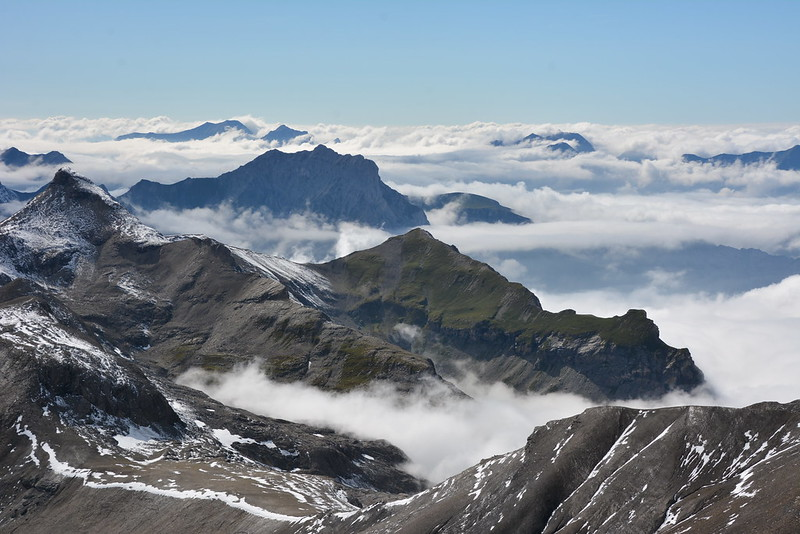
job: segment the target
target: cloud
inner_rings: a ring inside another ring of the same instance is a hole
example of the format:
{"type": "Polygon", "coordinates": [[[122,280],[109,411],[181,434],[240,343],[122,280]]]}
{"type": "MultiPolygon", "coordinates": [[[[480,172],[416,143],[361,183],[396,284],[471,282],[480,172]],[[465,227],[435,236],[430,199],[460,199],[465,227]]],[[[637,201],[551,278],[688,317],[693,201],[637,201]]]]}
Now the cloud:
{"type": "Polygon", "coordinates": [[[564,394],[538,395],[520,395],[502,384],[482,385],[473,380],[460,384],[474,399],[450,399],[432,405],[428,396],[401,394],[387,385],[377,385],[370,389],[342,394],[328,393],[306,385],[277,383],[266,379],[256,363],[222,375],[215,375],[199,369],[192,369],[177,379],[180,383],[199,389],[224,403],[273,417],[328,427],[363,438],[372,439],[385,439],[401,448],[410,457],[409,472],[434,483],[456,474],[485,458],[522,447],[534,427],[555,418],[566,417],[580,412],[591,405],[586,399],[564,394]]]}
{"type": "Polygon", "coordinates": [[[136,213],[142,221],[166,234],[202,234],[227,244],[280,256],[298,262],[322,262],[379,244],[391,236],[382,230],[363,226],[352,222],[329,223],[314,214],[296,214],[286,218],[274,218],[268,210],[235,210],[227,203],[218,207],[181,210],[162,209],[136,213]]]}

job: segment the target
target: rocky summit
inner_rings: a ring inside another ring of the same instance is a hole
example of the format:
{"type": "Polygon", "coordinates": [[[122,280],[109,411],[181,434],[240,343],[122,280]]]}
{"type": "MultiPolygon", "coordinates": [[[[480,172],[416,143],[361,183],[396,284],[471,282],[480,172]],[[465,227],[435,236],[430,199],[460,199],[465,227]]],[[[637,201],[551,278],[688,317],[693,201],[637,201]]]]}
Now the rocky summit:
{"type": "Polygon", "coordinates": [[[166,185],[144,180],[136,184],[120,198],[121,202],[135,210],[150,210],[162,208],[185,209],[219,206],[224,203],[235,209],[265,209],[275,217],[282,218],[295,214],[313,214],[332,222],[349,221],[389,229],[404,229],[428,223],[422,209],[410,203],[407,198],[381,181],[376,163],[359,155],[341,155],[320,144],[314,150],[288,153],[277,150],[268,151],[243,166],[214,178],[189,178],[174,184],[166,185]]]}

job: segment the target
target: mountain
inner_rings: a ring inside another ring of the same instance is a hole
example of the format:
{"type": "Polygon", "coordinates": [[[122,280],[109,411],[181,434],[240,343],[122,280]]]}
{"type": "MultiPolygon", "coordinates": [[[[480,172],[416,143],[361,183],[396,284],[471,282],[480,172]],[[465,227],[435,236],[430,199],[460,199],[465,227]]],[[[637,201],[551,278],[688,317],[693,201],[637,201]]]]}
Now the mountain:
{"type": "Polygon", "coordinates": [[[429,354],[441,372],[457,375],[464,363],[486,382],[501,381],[519,390],[544,393],[556,391],[575,393],[597,400],[658,397],[673,389],[689,391],[703,382],[702,374],[693,362],[688,350],[669,347],[659,337],[658,329],[642,310],[630,310],[625,315],[606,318],[577,314],[571,310],[554,313],[543,310],[537,297],[520,284],[511,283],[487,265],[461,254],[453,247],[437,241],[427,232],[418,229],[389,240],[375,248],[357,252],[325,264],[310,267],[328,280],[331,288],[332,302],[327,312],[342,322],[421,354],[429,354]]]}
{"type": "Polygon", "coordinates": [[[15,215],[0,224],[0,278],[7,282],[20,277],[58,290],[61,296],[70,300],[72,310],[104,334],[115,347],[158,365],[169,376],[176,376],[193,365],[214,370],[231,370],[235,365],[261,359],[266,374],[281,381],[303,381],[324,389],[347,390],[375,380],[385,380],[407,389],[438,378],[430,361],[330,321],[323,312],[302,303],[320,302],[327,283],[313,272],[286,261],[227,246],[203,237],[166,238],[145,226],[97,185],[66,171],[59,171],[49,187],[15,215]],[[293,284],[288,287],[276,281],[275,273],[291,272],[293,284]]]}
{"type": "Polygon", "coordinates": [[[467,224],[477,222],[515,224],[529,224],[533,222],[528,218],[518,215],[509,208],[492,199],[476,194],[456,192],[438,195],[428,198],[422,198],[410,199],[413,203],[426,210],[436,210],[446,208],[454,211],[456,224],[467,224]]]}
{"type": "Polygon", "coordinates": [[[217,123],[206,122],[194,128],[182,131],[170,133],[157,133],[149,132],[147,133],[135,132],[119,136],[114,140],[118,141],[141,138],[155,140],[159,140],[171,142],[182,142],[196,140],[201,140],[231,131],[238,131],[241,135],[252,136],[255,134],[251,130],[239,121],[235,120],[227,120],[217,123]]]}
{"type": "Polygon", "coordinates": [[[684,154],[682,158],[684,162],[709,163],[726,166],[736,164],[749,165],[754,164],[775,163],[778,170],[800,170],[800,145],[796,145],[788,150],[769,152],[751,152],[743,154],[720,154],[706,158],[698,156],[694,154],[684,154]]]}
{"type": "Polygon", "coordinates": [[[224,203],[236,209],[267,209],[276,217],[287,217],[293,214],[312,212],[330,221],[351,221],[388,229],[405,228],[427,224],[427,219],[422,209],[410,203],[408,199],[382,182],[375,163],[359,155],[341,155],[320,144],[312,151],[286,153],[272,149],[235,170],[223,174],[216,178],[189,178],[177,183],[168,185],[142,180],[119,198],[121,202],[135,210],[152,210],[162,208],[185,209],[219,206],[224,203]]]}
{"type": "Polygon", "coordinates": [[[522,145],[535,146],[537,145],[544,146],[553,151],[558,151],[570,155],[576,155],[579,153],[586,153],[595,151],[594,146],[580,134],[572,132],[560,132],[543,136],[534,133],[507,144],[505,141],[499,139],[492,142],[492,146],[522,145]]]}
{"type": "Polygon", "coordinates": [[[409,392],[436,383],[449,387],[436,374],[430,361],[331,321],[324,313],[300,303],[317,297],[310,292],[298,293],[316,275],[283,261],[232,248],[205,238],[165,237],[143,225],[97,185],[68,171],[60,170],[44,192],[0,225],[0,430],[5,445],[0,458],[0,530],[46,531],[58,528],[72,530],[128,530],[134,525],[193,524],[186,511],[202,510],[205,517],[221,511],[224,521],[276,525],[322,511],[353,511],[362,501],[419,490],[424,483],[400,470],[406,455],[387,443],[354,440],[331,431],[258,416],[223,406],[172,381],[188,367],[230,371],[236,363],[259,362],[263,372],[279,381],[303,381],[325,390],[346,391],[378,380],[409,392]],[[291,288],[276,282],[274,273],[291,272],[294,284],[291,288]],[[152,518],[152,505],[164,513],[152,518]]]}
{"type": "Polygon", "coordinates": [[[441,344],[460,340],[485,350],[515,336],[520,351],[539,334],[540,358],[570,366],[573,349],[586,361],[605,353],[601,368],[644,379],[640,359],[656,362],[672,353],[661,387],[674,387],[674,367],[693,368],[687,352],[666,348],[641,311],[610,319],[544,312],[535,296],[419,230],[394,238],[375,249],[320,266],[304,266],[197,237],[166,237],[143,225],[103,189],[70,171],[60,170],[45,190],[0,226],[0,482],[0,532],[257,532],[280,533],[413,532],[685,532],[751,532],[768,523],[771,533],[796,532],[800,523],[795,476],[800,466],[800,403],[758,405],[742,409],[689,407],[645,410],[603,406],[535,429],[524,448],[487,460],[433,487],[403,471],[405,453],[385,441],[357,439],[325,429],[262,416],[229,407],[173,380],[186,369],[229,370],[238,364],[252,364],[275,380],[300,381],[334,393],[382,382],[414,395],[432,383],[445,386],[430,360],[347,325],[357,318],[381,335],[377,314],[402,316],[408,330],[417,323],[421,339],[437,333],[441,344]],[[638,349],[622,367],[610,345],[638,349]],[[342,315],[342,298],[365,302],[356,314],[342,315]],[[361,282],[350,296],[340,292],[348,279],[361,282]],[[383,302],[370,308],[363,295],[383,302]]]}
{"type": "Polygon", "coordinates": [[[572,418],[551,422],[534,430],[524,448],[492,458],[410,498],[371,505],[351,514],[326,514],[313,522],[287,527],[286,532],[397,533],[435,532],[442,534],[471,532],[530,533],[696,534],[764,532],[790,534],[800,530],[800,505],[796,474],[800,468],[800,401],[788,404],[765,403],[739,409],[698,406],[641,410],[618,407],[596,407],[572,418]]]}
{"type": "Polygon", "coordinates": [[[23,201],[27,201],[34,197],[39,192],[30,193],[17,191],[0,184],[0,204],[3,204],[11,202],[23,201]]]}
{"type": "Polygon", "coordinates": [[[277,142],[281,146],[288,143],[297,138],[308,135],[308,131],[296,130],[282,124],[262,137],[263,140],[271,142],[277,142]]]}
{"type": "Polygon", "coordinates": [[[0,161],[8,167],[22,167],[31,165],[44,166],[52,166],[68,164],[73,162],[57,151],[51,151],[45,154],[29,154],[19,150],[15,147],[11,147],[0,153],[0,161]]]}

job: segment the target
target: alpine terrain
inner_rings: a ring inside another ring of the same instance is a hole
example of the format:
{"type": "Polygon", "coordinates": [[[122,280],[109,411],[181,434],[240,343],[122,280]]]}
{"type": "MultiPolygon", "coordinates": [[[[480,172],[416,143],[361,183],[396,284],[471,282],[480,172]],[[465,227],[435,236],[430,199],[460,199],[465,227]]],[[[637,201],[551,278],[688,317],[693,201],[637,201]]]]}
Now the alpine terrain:
{"type": "MultiPolygon", "coordinates": [[[[545,311],[533,293],[417,229],[375,247],[322,265],[303,265],[233,247],[201,236],[164,236],[146,226],[91,181],[63,169],[44,190],[0,227],[0,531],[17,532],[468,532],[750,532],[766,524],[772,532],[796,532],[800,523],[796,477],[800,447],[800,404],[764,404],[741,409],[687,407],[650,410],[602,407],[534,429],[525,448],[489,459],[435,486],[404,472],[405,453],[387,442],[356,439],[333,431],[257,415],[222,404],[174,381],[190,367],[221,372],[252,363],[274,381],[300,382],[334,394],[380,383],[409,395],[465,395],[441,377],[434,362],[470,361],[486,381],[501,380],[527,391],[569,391],[596,399],[620,399],[690,389],[703,381],[687,350],[666,346],[642,310],[611,318],[545,311]]],[[[314,158],[341,158],[319,147],[314,158]]],[[[345,165],[366,165],[363,159],[346,159],[345,165]]]]}

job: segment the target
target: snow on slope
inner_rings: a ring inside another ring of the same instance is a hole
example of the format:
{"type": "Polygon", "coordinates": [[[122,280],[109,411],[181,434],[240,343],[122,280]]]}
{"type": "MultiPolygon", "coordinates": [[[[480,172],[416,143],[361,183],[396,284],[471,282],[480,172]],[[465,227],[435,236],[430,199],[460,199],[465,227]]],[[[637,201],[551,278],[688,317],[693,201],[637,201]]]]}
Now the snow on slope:
{"type": "Polygon", "coordinates": [[[318,308],[325,308],[332,292],[330,283],[325,277],[302,265],[283,258],[258,253],[245,249],[228,246],[232,253],[264,275],[285,285],[296,302],[318,308]]]}

